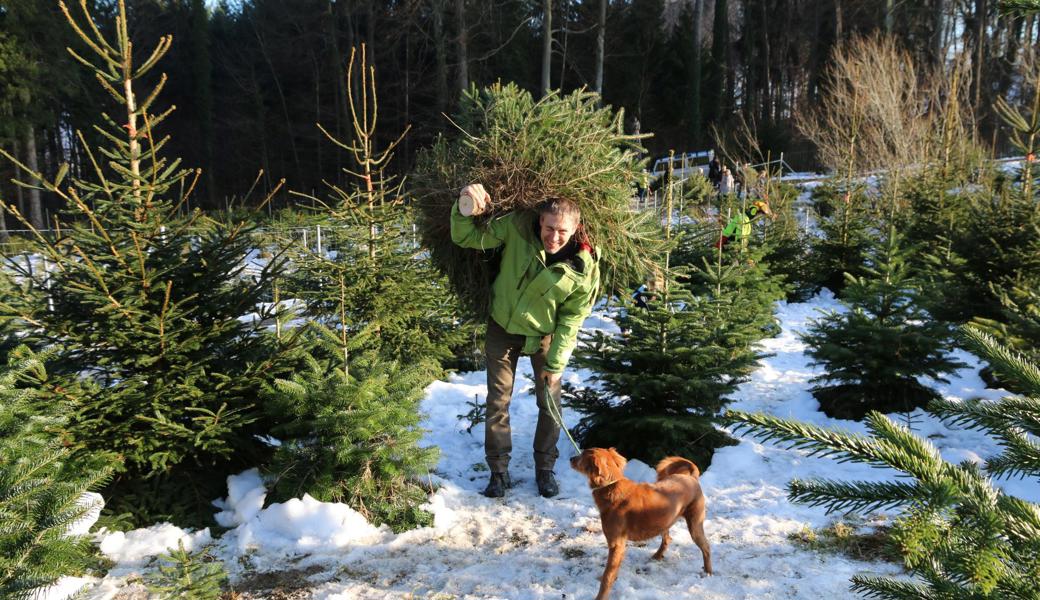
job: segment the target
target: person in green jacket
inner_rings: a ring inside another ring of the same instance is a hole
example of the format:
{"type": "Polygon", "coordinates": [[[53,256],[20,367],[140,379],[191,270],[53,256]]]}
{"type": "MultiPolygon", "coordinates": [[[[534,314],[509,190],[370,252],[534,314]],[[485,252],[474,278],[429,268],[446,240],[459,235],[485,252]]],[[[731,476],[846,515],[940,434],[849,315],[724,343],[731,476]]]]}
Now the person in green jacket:
{"type": "Polygon", "coordinates": [[[715,248],[722,248],[731,240],[738,240],[745,248],[752,231],[752,221],[763,214],[771,218],[773,214],[766,200],[756,200],[745,211],[739,212],[731,218],[723,230],[719,239],[715,244],[715,248]]]}
{"type": "Polygon", "coordinates": [[[585,318],[590,314],[599,287],[599,269],[596,255],[581,226],[579,206],[566,198],[549,198],[540,204],[536,214],[515,211],[478,226],[472,217],[484,212],[491,198],[480,184],[466,186],[451,211],[451,235],[455,245],[481,250],[502,247],[501,267],[491,286],[490,316],[486,335],[487,385],[485,432],[485,453],[491,476],[484,494],[489,497],[502,497],[510,484],[508,465],[512,448],[509,409],[519,355],[530,355],[535,377],[535,390],[539,411],[534,441],[534,456],[538,491],[544,497],[556,496],[558,489],[553,470],[558,453],[559,426],[547,407],[544,385],[548,382],[551,399],[558,412],[561,375],[577,342],[577,334],[585,318]]]}

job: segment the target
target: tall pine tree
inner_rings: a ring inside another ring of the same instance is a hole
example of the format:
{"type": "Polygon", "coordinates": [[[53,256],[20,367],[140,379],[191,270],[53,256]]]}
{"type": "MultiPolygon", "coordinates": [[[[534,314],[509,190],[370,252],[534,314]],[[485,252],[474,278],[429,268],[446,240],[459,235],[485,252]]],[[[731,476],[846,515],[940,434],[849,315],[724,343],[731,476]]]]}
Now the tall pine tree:
{"type": "Polygon", "coordinates": [[[320,249],[293,252],[294,269],[288,287],[293,294],[305,300],[312,323],[307,329],[308,353],[305,366],[290,377],[277,379],[265,392],[266,405],[284,421],[272,430],[282,441],[268,470],[274,475],[273,497],[288,498],[307,493],[321,500],[346,502],[374,522],[387,523],[397,530],[429,523],[430,515],[418,507],[427,500],[429,489],[420,482],[436,462],[436,450],[418,446],[421,437],[419,404],[426,388],[441,371],[439,361],[449,361],[466,330],[460,328],[446,281],[438,276],[409,233],[400,182],[385,171],[397,142],[380,151],[375,150],[378,104],[374,70],[367,64],[363,45],[359,62],[352,52],[347,81],[364,91],[360,99],[349,93],[354,132],[348,143],[327,136],[353,157],[353,164],[343,171],[355,181],[347,187],[330,185],[332,197],[326,206],[337,221],[347,223],[320,249]]]}
{"type": "MultiPolygon", "coordinates": [[[[210,512],[209,501],[221,494],[227,473],[262,461],[270,451],[254,434],[270,430],[256,401],[262,384],[293,369],[292,345],[266,333],[259,319],[242,318],[254,312],[282,263],[275,257],[252,279],[243,276],[244,260],[252,246],[248,227],[219,224],[198,213],[183,215],[179,212],[199,176],[160,154],[168,138],[156,138],[156,130],[172,109],[156,113],[154,107],[166,78],[144,93],[140,84],[170,48],[172,37],[162,37],[150,53],[135,52],[128,33],[126,5],[119,0],[114,31],[95,23],[85,3],[77,17],[61,5],[71,27],[81,36],[86,51],[69,51],[95,73],[97,82],[117,101],[119,114],[105,114],[97,129],[109,144],[94,151],[83,145],[95,168],[91,179],[69,178],[66,165],[51,179],[22,165],[36,184],[60,198],[67,207],[55,224],[60,231],[54,240],[36,232],[32,252],[42,257],[34,266],[10,262],[14,270],[3,276],[17,278],[25,293],[0,300],[0,316],[20,323],[33,343],[55,346],[54,374],[74,384],[86,379],[93,391],[77,401],[68,429],[70,447],[88,454],[106,453],[118,460],[117,475],[108,490],[109,510],[132,513],[143,521],[174,518],[196,520],[210,512]]],[[[11,205],[6,208],[31,226],[11,205]]]]}

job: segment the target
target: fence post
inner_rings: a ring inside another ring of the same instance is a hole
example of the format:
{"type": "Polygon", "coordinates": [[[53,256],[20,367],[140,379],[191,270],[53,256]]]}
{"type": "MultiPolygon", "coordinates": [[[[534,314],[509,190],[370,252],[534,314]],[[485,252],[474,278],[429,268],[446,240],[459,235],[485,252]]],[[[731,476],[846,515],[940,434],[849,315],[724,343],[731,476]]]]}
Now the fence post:
{"type": "Polygon", "coordinates": [[[308,252],[307,237],[307,228],[305,227],[303,228],[302,229],[302,234],[304,250],[308,252]]]}
{"type": "Polygon", "coordinates": [[[321,226],[316,224],[316,237],[317,253],[319,256],[323,256],[322,249],[321,226]]]}

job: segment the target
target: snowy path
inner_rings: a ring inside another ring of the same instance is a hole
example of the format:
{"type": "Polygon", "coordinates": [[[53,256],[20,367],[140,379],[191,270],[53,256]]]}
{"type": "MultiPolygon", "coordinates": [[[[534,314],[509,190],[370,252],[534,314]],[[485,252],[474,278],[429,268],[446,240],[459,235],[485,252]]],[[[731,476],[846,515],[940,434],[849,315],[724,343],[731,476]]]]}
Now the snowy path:
{"type": "MultiPolygon", "coordinates": [[[[310,586],[310,597],[319,600],[491,599],[502,600],[594,598],[607,553],[599,520],[584,478],[569,469],[565,460],[575,452],[564,437],[557,470],[561,495],[547,501],[536,494],[531,446],[536,415],[528,360],[522,362],[512,408],[514,447],[511,469],[515,485],[505,500],[489,500],[480,494],[487,476],[483,462],[482,425],[469,434],[458,416],[468,411],[466,401],[485,396],[485,372],[465,373],[431,385],[424,401],[426,442],[442,448],[435,480],[441,487],[431,500],[436,525],[398,535],[357,522],[357,515],[345,507],[307,501],[271,507],[259,513],[258,495],[234,502],[245,524],[225,534],[215,546],[234,578],[250,579],[258,572],[283,571],[282,580],[310,586]]],[[[832,521],[822,510],[790,505],[783,486],[793,477],[888,478],[891,472],[805,457],[802,453],[746,442],[719,450],[703,481],[709,504],[706,530],[713,549],[714,577],[701,577],[701,556],[682,526],[673,527],[673,541],[664,561],[650,561],[657,540],[645,546],[630,545],[611,597],[618,600],[696,599],[700,600],[849,598],[849,578],[855,574],[898,574],[897,565],[859,561],[798,549],[787,538],[807,525],[820,527],[832,521]]],[[[789,416],[815,423],[862,430],[859,423],[831,421],[819,411],[808,389],[812,375],[796,333],[819,308],[836,308],[833,299],[826,295],[804,304],[778,305],[783,334],[764,343],[771,355],[738,391],[733,408],[789,416]]],[[[997,451],[985,437],[973,432],[953,431],[922,413],[916,429],[939,446],[948,460],[979,459],[997,451]]],[[[94,599],[126,598],[126,578],[139,571],[146,557],[172,542],[155,531],[141,533],[141,549],[121,555],[125,560],[87,596],[94,599]]],[[[1002,393],[984,389],[977,375],[977,361],[964,353],[958,357],[976,368],[966,369],[941,388],[948,397],[998,396],[1002,393]]],[[[1005,485],[1011,493],[1040,502],[1040,485],[1016,481],[1005,485]]],[[[626,474],[632,479],[653,479],[648,466],[632,461],[626,474]]],[[[601,315],[591,317],[586,326],[609,328],[613,325],[601,315]]],[[[579,371],[566,375],[576,383],[590,374],[579,371]]],[[[569,426],[575,415],[565,415],[569,426]]]]}

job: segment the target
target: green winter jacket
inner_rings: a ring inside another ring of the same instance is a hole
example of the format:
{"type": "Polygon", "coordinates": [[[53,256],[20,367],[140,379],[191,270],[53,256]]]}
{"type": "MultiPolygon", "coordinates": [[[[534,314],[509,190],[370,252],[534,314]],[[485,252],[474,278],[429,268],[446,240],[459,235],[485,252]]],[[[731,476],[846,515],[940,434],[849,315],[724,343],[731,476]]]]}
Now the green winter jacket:
{"type": "Polygon", "coordinates": [[[752,220],[758,216],[760,212],[757,206],[751,205],[743,212],[739,212],[733,216],[722,231],[722,235],[729,239],[740,240],[745,245],[752,232],[752,220]]]}
{"type": "Polygon", "coordinates": [[[457,201],[451,211],[451,237],[458,246],[482,250],[503,246],[500,271],[492,285],[491,316],[506,332],[527,337],[522,354],[532,354],[537,351],[542,337],[552,334],[553,338],[546,357],[546,372],[562,373],[576,344],[579,328],[590,312],[595,300],[599,283],[599,266],[587,246],[580,249],[572,260],[555,262],[547,267],[543,245],[536,232],[533,215],[511,213],[488,222],[485,227],[478,227],[472,218],[460,214],[457,201]]]}

